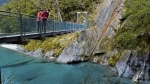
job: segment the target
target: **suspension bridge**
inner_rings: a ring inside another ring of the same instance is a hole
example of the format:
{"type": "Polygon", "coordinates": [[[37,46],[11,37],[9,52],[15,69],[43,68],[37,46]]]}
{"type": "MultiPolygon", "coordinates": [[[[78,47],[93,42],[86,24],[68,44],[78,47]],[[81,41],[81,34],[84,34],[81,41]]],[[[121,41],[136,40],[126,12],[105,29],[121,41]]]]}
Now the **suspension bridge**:
{"type": "Polygon", "coordinates": [[[85,24],[81,24],[69,22],[65,22],[53,20],[51,19],[47,21],[46,32],[46,33],[41,32],[43,31],[38,32],[37,29],[36,17],[23,14],[13,13],[12,12],[0,11],[0,19],[1,17],[0,22],[0,43],[4,43],[19,42],[23,41],[27,39],[32,39],[37,38],[48,37],[56,35],[66,34],[67,33],[71,33],[79,30],[83,30],[86,29],[87,26],[85,24]]]}

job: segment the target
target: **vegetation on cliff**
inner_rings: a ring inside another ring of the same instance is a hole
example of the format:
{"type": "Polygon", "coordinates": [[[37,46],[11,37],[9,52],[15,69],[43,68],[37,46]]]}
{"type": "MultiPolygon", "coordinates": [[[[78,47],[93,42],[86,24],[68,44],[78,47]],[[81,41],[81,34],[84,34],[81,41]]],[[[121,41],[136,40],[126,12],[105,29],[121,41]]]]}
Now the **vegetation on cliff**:
{"type": "Polygon", "coordinates": [[[76,33],[66,34],[60,36],[52,37],[47,38],[43,40],[32,40],[34,39],[29,40],[28,44],[26,45],[22,45],[25,50],[29,51],[36,50],[40,48],[42,48],[42,52],[45,53],[52,50],[53,52],[54,50],[54,55],[57,56],[61,53],[64,48],[73,40],[75,40],[77,35],[78,35],[77,31],[76,33]]]}
{"type": "Polygon", "coordinates": [[[109,58],[108,59],[109,65],[111,66],[115,66],[116,62],[118,61],[124,50],[137,50],[138,52],[138,54],[140,54],[144,52],[148,52],[150,49],[150,18],[150,11],[149,13],[150,7],[150,1],[146,0],[136,0],[130,1],[132,0],[126,0],[124,4],[125,8],[123,9],[125,10],[123,16],[121,20],[121,27],[119,29],[115,31],[116,33],[115,37],[115,41],[116,42],[112,43],[112,47],[116,47],[119,48],[120,51],[115,55],[109,58]]]}
{"type": "Polygon", "coordinates": [[[116,33],[117,33],[116,36],[116,42],[118,47],[125,49],[131,49],[141,51],[145,50],[145,51],[149,50],[150,46],[150,11],[149,13],[150,7],[150,1],[148,0],[136,0],[130,1],[132,0],[126,0],[125,3],[125,12],[122,19],[121,18],[122,23],[122,27],[120,28],[119,29],[116,33]]]}

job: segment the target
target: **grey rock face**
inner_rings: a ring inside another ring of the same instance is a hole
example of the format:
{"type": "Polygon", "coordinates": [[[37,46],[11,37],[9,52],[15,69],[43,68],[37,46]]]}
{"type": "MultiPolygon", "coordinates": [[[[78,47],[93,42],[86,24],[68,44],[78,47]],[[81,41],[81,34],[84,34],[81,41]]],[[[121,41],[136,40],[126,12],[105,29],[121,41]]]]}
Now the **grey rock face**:
{"type": "Polygon", "coordinates": [[[33,52],[32,56],[34,57],[41,58],[43,57],[42,49],[41,48],[37,49],[37,50],[33,52]]]}
{"type": "Polygon", "coordinates": [[[149,52],[138,56],[136,51],[132,51],[131,53],[131,50],[126,50],[125,52],[124,50],[124,54],[123,52],[120,59],[116,64],[115,67],[117,68],[118,74],[119,76],[128,77],[126,78],[131,78],[133,81],[138,82],[141,84],[149,84],[150,82],[150,56],[149,52]]]}
{"type": "Polygon", "coordinates": [[[129,50],[127,51],[126,51],[122,54],[120,59],[116,64],[115,66],[117,69],[119,76],[122,76],[126,70],[127,66],[127,63],[131,54],[131,51],[129,50]]]}
{"type": "Polygon", "coordinates": [[[119,52],[115,50],[114,51],[110,51],[103,55],[102,58],[101,64],[104,65],[108,65],[108,58],[109,58],[117,54],[119,52]]]}
{"type": "Polygon", "coordinates": [[[51,51],[46,52],[46,53],[43,58],[44,59],[50,61],[48,60],[52,60],[52,61],[56,59],[57,58],[52,55],[54,55],[54,51],[53,50],[51,51]]]}
{"type": "Polygon", "coordinates": [[[132,78],[134,74],[134,73],[131,68],[131,67],[127,65],[123,75],[124,77],[131,78],[132,80],[132,78]]]}
{"type": "Polygon", "coordinates": [[[69,44],[63,51],[59,56],[57,60],[57,62],[64,63],[69,63],[74,62],[81,61],[85,60],[80,56],[88,56],[90,55],[94,44],[97,39],[97,32],[93,29],[89,29],[81,31],[81,33],[78,38],[77,41],[74,41],[69,44]]]}
{"type": "Polygon", "coordinates": [[[91,55],[93,51],[92,51],[95,44],[97,40],[97,31],[96,31],[93,29],[87,29],[86,32],[86,36],[84,41],[82,41],[86,43],[85,44],[84,48],[85,52],[84,50],[85,54],[83,55],[87,56],[91,55]]]}
{"type": "Polygon", "coordinates": [[[114,34],[115,36],[115,31],[119,29],[121,27],[120,22],[121,17],[122,19],[122,15],[124,11],[123,5],[124,1],[124,0],[121,1],[123,2],[119,3],[119,0],[104,0],[100,7],[98,13],[97,11],[97,15],[94,19],[95,22],[97,26],[98,30],[98,42],[96,47],[94,51],[94,53],[100,53],[105,51],[100,47],[99,46],[103,45],[103,44],[102,40],[106,38],[106,37],[109,38],[113,38],[114,34]],[[105,32],[102,33],[102,31],[104,31],[105,29],[105,32]]]}
{"type": "MultiPolygon", "coordinates": [[[[150,53],[149,52],[140,56],[143,56],[137,59],[140,60],[137,66],[135,66],[136,68],[136,72],[133,78],[133,81],[140,82],[138,83],[145,84],[149,84],[150,82],[150,53]]],[[[132,66],[133,68],[134,63],[134,61],[132,66]]]]}
{"type": "MultiPolygon", "coordinates": [[[[116,5],[117,4],[119,0],[104,0],[102,4],[99,8],[98,10],[99,10],[96,17],[94,19],[95,22],[98,28],[99,29],[93,30],[95,29],[89,29],[82,31],[80,35],[77,40],[77,42],[73,42],[70,44],[69,45],[61,54],[58,58],[57,61],[60,62],[65,63],[77,60],[77,61],[81,59],[81,57],[79,56],[85,55],[83,56],[88,56],[92,54],[93,54],[95,45],[99,38],[101,34],[101,32],[107,22],[107,21],[113,13],[115,9],[116,5]]],[[[119,22],[119,18],[121,17],[121,13],[117,13],[117,17],[118,16],[115,20],[117,23],[116,22],[115,27],[119,22]]],[[[115,21],[114,23],[113,22],[111,26],[114,25],[115,21]]],[[[118,10],[118,12],[120,8],[121,10],[121,5],[118,10]]],[[[101,49],[97,48],[95,48],[99,50],[101,49]]],[[[109,32],[114,32],[112,31],[111,31],[109,32]]],[[[111,28],[110,30],[112,30],[111,28]]]]}
{"type": "MultiPolygon", "coordinates": [[[[116,5],[119,0],[104,0],[102,4],[101,5],[98,10],[97,15],[94,19],[95,22],[98,28],[98,36],[100,37],[102,33],[101,32],[105,26],[107,22],[111,17],[115,9],[116,5]]],[[[115,26],[117,23],[117,26],[119,22],[117,21],[119,21],[118,16],[120,19],[120,15],[118,13],[115,15],[118,15],[116,19],[112,18],[115,20],[111,22],[114,22],[110,25],[108,26],[115,26]]],[[[113,29],[111,28],[107,28],[111,30],[113,29]]],[[[111,33],[113,32],[111,31],[107,31],[111,33]]],[[[118,7],[118,11],[120,8],[121,7],[118,7]]]]}
{"type": "Polygon", "coordinates": [[[62,63],[67,63],[71,62],[80,61],[81,59],[80,55],[79,55],[82,51],[83,50],[79,47],[81,47],[80,43],[79,45],[77,41],[74,41],[72,42],[68,45],[66,49],[64,49],[62,53],[60,55],[57,60],[57,62],[62,63]]]}
{"type": "Polygon", "coordinates": [[[31,56],[33,57],[40,58],[41,58],[45,55],[42,53],[42,49],[40,47],[39,49],[35,50],[37,51],[25,52],[26,54],[31,56]]]}

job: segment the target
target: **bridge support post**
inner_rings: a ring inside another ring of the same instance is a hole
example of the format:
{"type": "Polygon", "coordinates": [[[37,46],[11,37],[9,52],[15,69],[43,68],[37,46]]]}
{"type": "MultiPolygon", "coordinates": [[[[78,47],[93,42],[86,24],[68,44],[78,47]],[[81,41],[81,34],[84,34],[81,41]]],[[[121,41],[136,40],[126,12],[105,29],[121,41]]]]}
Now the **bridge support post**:
{"type": "Polygon", "coordinates": [[[55,26],[55,22],[56,21],[52,20],[53,24],[53,32],[52,30],[53,34],[54,36],[55,26]]]}
{"type": "MultiPolygon", "coordinates": [[[[79,24],[83,24],[86,30],[87,27],[88,29],[89,24],[88,23],[88,12],[77,12],[77,23],[79,24]]],[[[80,27],[81,27],[81,26],[80,25],[80,27]]],[[[78,27],[78,29],[79,29],[79,28],[78,27]]]]}
{"type": "Polygon", "coordinates": [[[22,20],[22,14],[19,14],[20,24],[20,43],[23,39],[23,33],[22,20]]]}

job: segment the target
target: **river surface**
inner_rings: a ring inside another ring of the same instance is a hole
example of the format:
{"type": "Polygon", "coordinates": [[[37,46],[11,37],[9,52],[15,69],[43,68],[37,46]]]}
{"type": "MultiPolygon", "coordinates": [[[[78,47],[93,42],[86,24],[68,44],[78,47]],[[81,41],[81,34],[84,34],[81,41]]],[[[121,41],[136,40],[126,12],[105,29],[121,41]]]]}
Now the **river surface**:
{"type": "Polygon", "coordinates": [[[43,60],[31,57],[19,52],[12,50],[0,47],[0,60],[1,74],[2,84],[132,84],[131,80],[123,78],[119,78],[115,73],[113,73],[109,67],[103,66],[99,64],[94,64],[89,62],[85,62],[77,64],[59,64],[52,62],[44,62],[43,60]]]}

